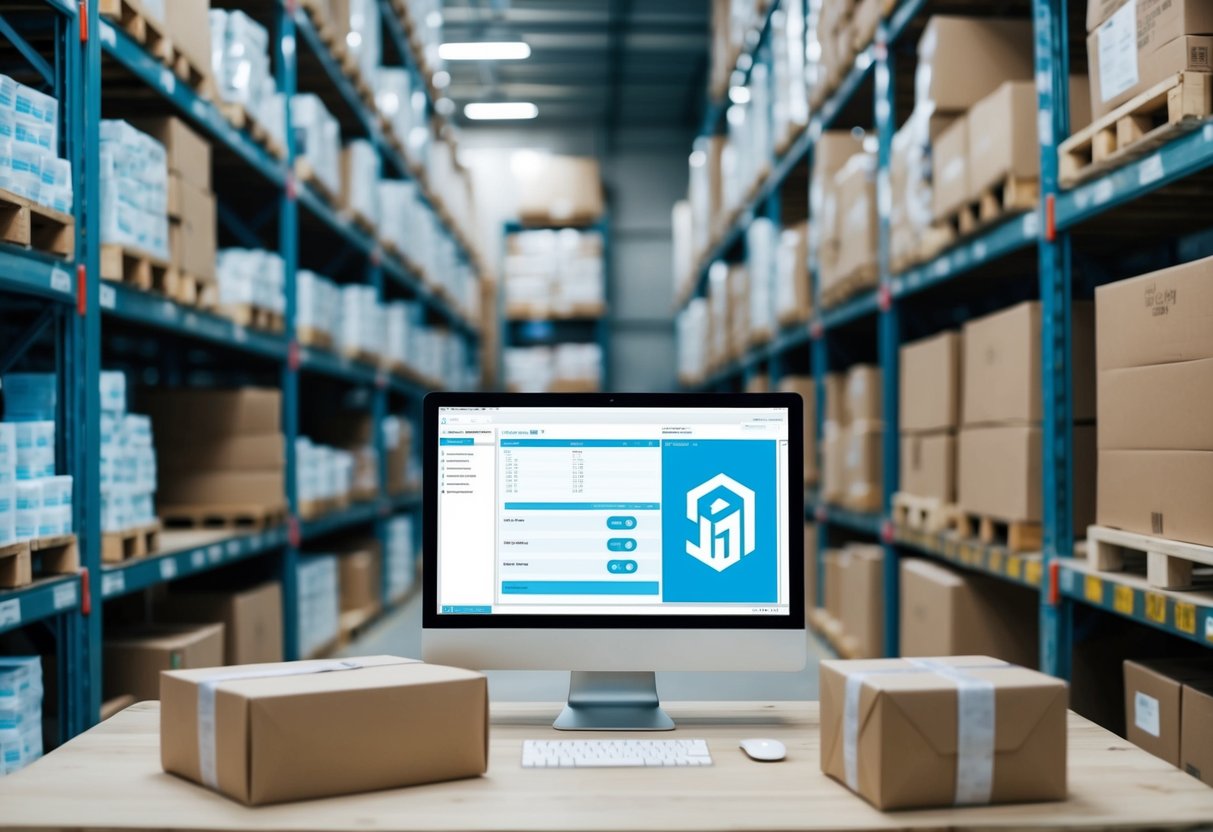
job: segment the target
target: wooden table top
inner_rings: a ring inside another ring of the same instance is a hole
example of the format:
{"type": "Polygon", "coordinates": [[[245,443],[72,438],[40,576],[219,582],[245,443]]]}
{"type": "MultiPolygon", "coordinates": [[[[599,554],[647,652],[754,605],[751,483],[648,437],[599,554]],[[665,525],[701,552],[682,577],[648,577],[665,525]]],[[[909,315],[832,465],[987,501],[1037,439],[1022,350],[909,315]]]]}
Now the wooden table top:
{"type": "Polygon", "coordinates": [[[485,777],[448,783],[251,809],[160,770],[158,751],[159,703],[140,703],[78,737],[25,770],[0,780],[0,829],[111,830],[337,830],[355,832],[386,830],[749,830],[831,830],[1081,828],[1187,828],[1213,823],[1213,789],[1080,717],[1071,714],[1069,745],[1070,799],[1055,803],[881,813],[819,771],[818,703],[672,703],[666,708],[679,723],[679,731],[649,737],[706,738],[715,763],[712,767],[663,769],[521,769],[522,740],[596,735],[557,733],[549,726],[559,707],[555,704],[494,704],[490,767],[485,777]],[[747,759],[738,748],[738,739],[758,736],[781,738],[790,751],[785,762],[760,764],[747,759]]]}

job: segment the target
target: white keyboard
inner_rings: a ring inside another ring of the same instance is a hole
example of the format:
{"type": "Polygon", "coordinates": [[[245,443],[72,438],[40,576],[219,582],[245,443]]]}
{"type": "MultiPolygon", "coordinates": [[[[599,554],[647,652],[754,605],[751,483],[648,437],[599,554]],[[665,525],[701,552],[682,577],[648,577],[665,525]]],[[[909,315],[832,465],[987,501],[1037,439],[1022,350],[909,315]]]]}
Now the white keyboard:
{"type": "Polygon", "coordinates": [[[524,768],[641,767],[687,767],[713,765],[705,739],[630,740],[527,740],[523,742],[522,764],[524,768]]]}

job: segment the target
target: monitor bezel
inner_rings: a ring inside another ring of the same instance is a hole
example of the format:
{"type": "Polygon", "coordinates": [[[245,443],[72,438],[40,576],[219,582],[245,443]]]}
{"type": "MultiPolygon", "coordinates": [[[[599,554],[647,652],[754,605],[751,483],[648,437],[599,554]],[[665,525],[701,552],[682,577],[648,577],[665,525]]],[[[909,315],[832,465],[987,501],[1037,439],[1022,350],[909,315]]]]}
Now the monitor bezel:
{"type": "Polygon", "coordinates": [[[805,584],[804,537],[795,518],[804,518],[803,463],[803,401],[798,393],[601,393],[469,393],[437,392],[428,394],[423,402],[422,629],[588,629],[595,630],[690,629],[805,630],[805,584]],[[438,410],[444,407],[555,407],[572,408],[611,407],[637,409],[699,408],[787,408],[789,416],[788,455],[788,488],[790,607],[788,615],[662,615],[450,614],[442,615],[437,612],[438,410]]]}

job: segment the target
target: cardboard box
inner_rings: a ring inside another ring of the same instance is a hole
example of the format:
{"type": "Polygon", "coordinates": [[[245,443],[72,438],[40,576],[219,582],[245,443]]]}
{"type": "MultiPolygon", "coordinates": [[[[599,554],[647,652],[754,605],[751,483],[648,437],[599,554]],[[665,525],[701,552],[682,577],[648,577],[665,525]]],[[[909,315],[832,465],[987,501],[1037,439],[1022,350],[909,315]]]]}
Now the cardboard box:
{"type": "Polygon", "coordinates": [[[1034,39],[1032,23],[1029,19],[1012,20],[934,15],[928,22],[918,44],[919,61],[915,81],[915,97],[918,104],[932,105],[935,112],[963,113],[1007,80],[1031,80],[1034,76],[1034,39]]]}
{"type": "MultiPolygon", "coordinates": [[[[967,323],[963,331],[962,423],[966,426],[1012,422],[1039,422],[1043,419],[1041,369],[1041,306],[1032,300],[967,323]]],[[[1089,302],[1075,301],[1072,306],[1071,333],[1072,408],[1075,421],[1089,421],[1095,419],[1094,336],[1094,310],[1089,302]]]]}
{"type": "Polygon", "coordinates": [[[263,434],[253,434],[206,438],[194,444],[175,441],[169,449],[157,457],[158,469],[163,473],[210,471],[248,471],[283,470],[286,460],[285,437],[278,432],[263,434]]]}
{"type": "Polygon", "coordinates": [[[157,599],[154,615],[158,621],[178,623],[222,623],[224,630],[224,646],[223,665],[239,665],[283,661],[283,609],[281,585],[275,581],[246,589],[227,592],[171,591],[157,599]]]}
{"type": "Polygon", "coordinates": [[[1180,36],[1191,34],[1213,34],[1213,9],[1206,0],[1088,0],[1086,26],[1088,33],[1093,32],[1117,12],[1132,7],[1126,16],[1126,22],[1132,22],[1136,42],[1140,50],[1150,52],[1180,36]]]}
{"type": "Polygon", "coordinates": [[[1213,545],[1213,518],[1209,511],[1209,499],[1213,492],[1213,452],[1176,450],[1100,450],[1098,459],[1097,520],[1099,524],[1134,532],[1204,545],[1213,545]]]}
{"type": "Polygon", "coordinates": [[[843,428],[836,427],[831,423],[826,426],[822,442],[822,475],[821,498],[826,503],[842,504],[847,494],[847,472],[846,468],[848,441],[848,432],[843,428]]]}
{"type": "Polygon", "coordinates": [[[823,555],[825,584],[823,588],[824,603],[827,613],[835,619],[841,621],[843,610],[843,601],[845,594],[845,578],[848,561],[839,550],[827,550],[823,555]]]}
{"type": "Polygon", "coordinates": [[[217,217],[215,196],[209,192],[200,190],[182,178],[175,183],[176,193],[179,198],[179,220],[169,224],[169,239],[172,264],[187,274],[199,278],[216,278],[217,237],[217,217]]]}
{"type": "Polygon", "coordinates": [[[805,222],[791,228],[784,229],[781,233],[776,257],[778,313],[779,325],[786,327],[795,324],[808,322],[812,314],[813,303],[811,279],[808,269],[808,224],[805,222]]]}
{"type": "Polygon", "coordinates": [[[1090,94],[1092,117],[1098,118],[1179,72],[1208,73],[1213,70],[1213,36],[1180,36],[1147,53],[1134,48],[1131,29],[1126,38],[1124,26],[1117,27],[1115,17],[1087,37],[1087,45],[1090,62],[1090,94]],[[1101,39],[1110,44],[1101,52],[1101,39]]]}
{"type": "Polygon", "coordinates": [[[882,423],[883,417],[881,387],[881,370],[879,366],[858,364],[850,367],[846,374],[846,387],[845,410],[847,424],[854,425],[858,422],[882,423]]]}
{"type": "Polygon", "coordinates": [[[954,503],[956,499],[956,437],[953,432],[901,434],[900,491],[919,497],[934,497],[946,503],[954,503]]]}
{"type": "MultiPolygon", "coordinates": [[[[1032,80],[1006,82],[973,106],[969,113],[967,133],[968,174],[972,197],[976,198],[985,189],[1001,187],[1008,179],[1039,180],[1039,143],[1037,135],[1037,90],[1032,80]]],[[[1071,76],[1070,81],[1070,129],[1073,134],[1090,124],[1090,91],[1087,76],[1071,76]]]]}
{"type": "Polygon", "coordinates": [[[973,199],[975,191],[970,180],[968,140],[969,133],[968,118],[961,115],[935,141],[932,152],[933,187],[932,192],[932,216],[937,221],[947,221],[967,203],[973,199]]]}
{"type": "Polygon", "coordinates": [[[137,411],[152,416],[158,451],[184,438],[191,443],[204,438],[226,437],[243,434],[272,434],[281,432],[282,406],[281,391],[276,389],[247,387],[227,390],[171,389],[141,391],[137,411]]]}
{"type": "Polygon", "coordinates": [[[194,70],[206,76],[211,75],[211,35],[209,18],[210,0],[165,0],[165,34],[172,40],[174,48],[185,56],[194,70]]]}
{"type": "MultiPolygon", "coordinates": [[[[212,191],[212,149],[209,142],[180,119],[172,116],[138,117],[129,120],[133,126],[155,139],[165,147],[169,172],[176,175],[198,189],[208,192],[212,191]]],[[[209,56],[205,67],[209,70],[209,56]]]]}
{"type": "Polygon", "coordinates": [[[589,223],[598,219],[604,213],[604,201],[599,166],[596,159],[587,157],[553,156],[544,156],[534,172],[518,177],[518,214],[524,223],[554,224],[567,223],[589,223]]]}
{"type": "MultiPolygon", "coordinates": [[[[1004,521],[1041,522],[1041,510],[1042,464],[1041,428],[1029,425],[963,427],[959,434],[957,501],[966,511],[1004,521]]],[[[1073,429],[1074,464],[1073,477],[1074,529],[1084,529],[1094,516],[1095,430],[1092,425],[1076,425],[1073,429]]]]}
{"type": "Polygon", "coordinates": [[[825,424],[834,424],[839,430],[848,423],[845,400],[846,394],[846,376],[842,373],[828,373],[824,378],[824,403],[825,409],[824,420],[825,424]]]}
{"type": "Polygon", "coordinates": [[[949,330],[932,337],[913,342],[900,349],[900,394],[899,423],[901,432],[935,431],[953,429],[959,425],[960,394],[961,340],[959,332],[949,330]]]}
{"type": "Polygon", "coordinates": [[[1097,367],[1099,371],[1121,368],[1213,358],[1213,327],[1208,325],[1213,312],[1213,256],[1097,287],[1095,294],[1096,311],[1097,367]]]}
{"type": "Polygon", "coordinates": [[[160,675],[163,670],[218,667],[224,663],[224,629],[222,624],[202,625],[144,625],[125,630],[117,630],[106,634],[103,646],[104,697],[111,698],[130,694],[141,700],[156,700],[161,698],[160,675]]]}
{"type": "Polygon", "coordinates": [[[1188,450],[1213,451],[1213,421],[1207,417],[1213,405],[1213,358],[1106,370],[1097,373],[1099,450],[1188,450]]]}
{"type": "Polygon", "coordinates": [[[253,665],[236,670],[178,671],[165,674],[162,685],[161,762],[164,770],[201,784],[208,783],[200,759],[205,736],[199,734],[202,685],[209,683],[213,690],[213,789],[249,806],[400,787],[481,775],[486,770],[488,745],[488,700],[485,676],[469,671],[385,655],[340,661],[253,665]]]}
{"type": "Polygon", "coordinates": [[[1124,694],[1126,725],[1126,738],[1142,749],[1178,767],[1181,759],[1181,705],[1183,684],[1190,682],[1213,682],[1213,664],[1205,659],[1171,659],[1129,660],[1124,661],[1124,694]]]}
{"type": "Polygon", "coordinates": [[[844,465],[846,490],[842,501],[844,505],[856,511],[873,512],[881,510],[883,501],[882,460],[882,450],[883,430],[880,426],[869,423],[858,423],[847,427],[844,465]]]}
{"type": "Polygon", "coordinates": [[[982,656],[933,658],[943,672],[902,659],[821,662],[821,770],[882,810],[953,806],[958,803],[1004,803],[1066,799],[1067,685],[1059,679],[982,656]],[[977,712],[959,710],[958,682],[969,677],[993,686],[993,771],[988,791],[956,773],[970,764],[958,752],[958,720],[978,719],[977,712]],[[858,699],[847,696],[849,679],[860,673],[858,699]],[[848,777],[845,748],[855,749],[856,766],[848,777]],[[972,791],[958,793],[958,784],[970,783],[972,791]]]}
{"type": "Polygon", "coordinates": [[[370,542],[368,544],[341,554],[338,559],[339,574],[340,608],[342,612],[371,610],[376,609],[381,605],[381,562],[377,544],[370,542]]]}
{"type": "Polygon", "coordinates": [[[922,559],[908,558],[900,561],[900,654],[905,657],[987,655],[1026,667],[1038,666],[1038,595],[1032,591],[985,575],[952,569],[942,564],[922,559]]]}
{"type": "Polygon", "coordinates": [[[802,398],[804,422],[803,429],[803,477],[805,484],[815,483],[818,478],[816,430],[816,388],[812,376],[790,376],[780,378],[778,386],[779,392],[790,392],[799,394],[802,398]]]}
{"type": "Polygon", "coordinates": [[[870,658],[884,655],[884,552],[882,547],[875,545],[850,545],[840,554],[845,564],[842,573],[842,590],[841,617],[843,637],[850,654],[858,658],[870,658]]]}
{"type": "Polygon", "coordinates": [[[162,478],[158,484],[158,504],[162,506],[181,507],[214,505],[233,506],[244,505],[270,507],[285,503],[285,471],[209,471],[182,473],[176,476],[162,478]]]}
{"type": "Polygon", "coordinates": [[[1208,784],[1213,786],[1213,681],[1194,684],[1184,684],[1181,696],[1180,766],[1184,771],[1208,784]]]}
{"type": "Polygon", "coordinates": [[[854,276],[858,272],[875,267],[876,261],[878,226],[876,205],[874,157],[869,154],[857,154],[835,176],[834,186],[837,194],[837,221],[838,239],[837,262],[828,274],[823,272],[820,276],[822,290],[830,288],[840,280],[854,276]]]}

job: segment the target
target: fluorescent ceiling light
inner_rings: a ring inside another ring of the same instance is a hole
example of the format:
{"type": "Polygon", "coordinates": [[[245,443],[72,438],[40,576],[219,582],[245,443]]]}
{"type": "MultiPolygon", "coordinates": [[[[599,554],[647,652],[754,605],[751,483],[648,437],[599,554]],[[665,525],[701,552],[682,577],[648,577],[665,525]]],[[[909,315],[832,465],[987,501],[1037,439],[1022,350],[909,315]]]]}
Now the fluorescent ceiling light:
{"type": "Polygon", "coordinates": [[[458,42],[444,43],[439,46],[439,57],[446,61],[520,60],[527,59],[531,53],[529,45],[524,42],[458,42]]]}
{"type": "Polygon", "coordinates": [[[538,108],[534,103],[526,102],[483,102],[465,104],[464,115],[471,120],[512,120],[535,119],[538,114],[538,108]]]}

